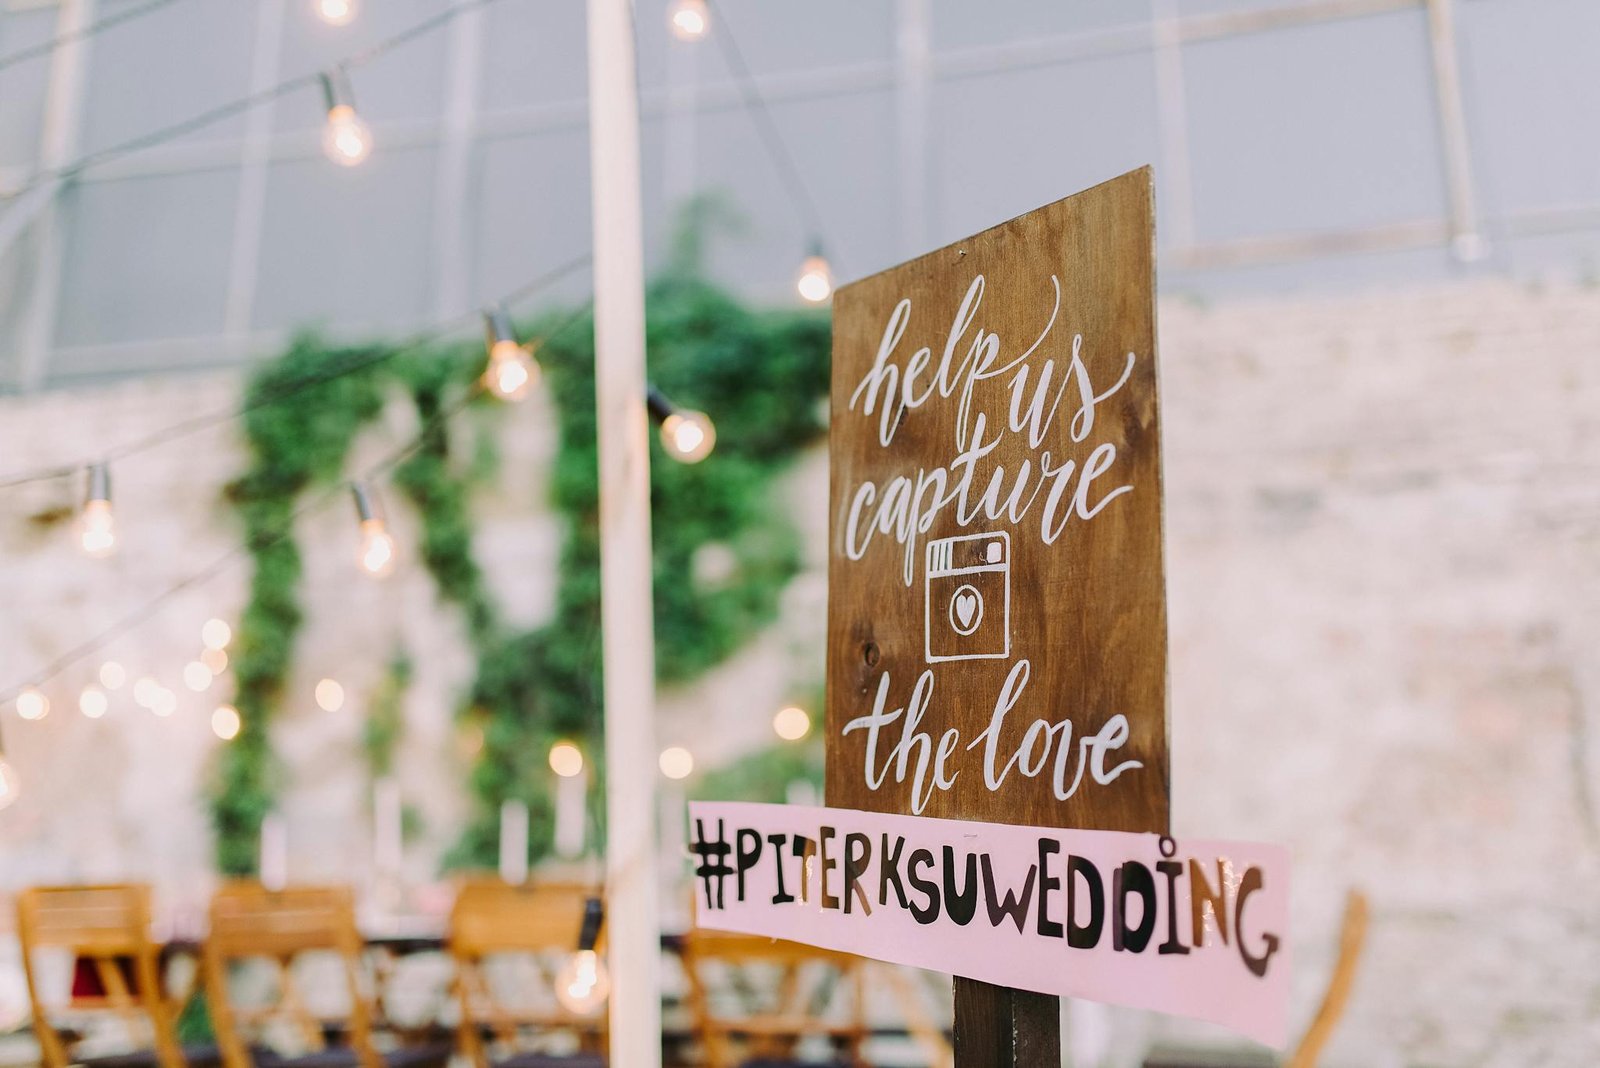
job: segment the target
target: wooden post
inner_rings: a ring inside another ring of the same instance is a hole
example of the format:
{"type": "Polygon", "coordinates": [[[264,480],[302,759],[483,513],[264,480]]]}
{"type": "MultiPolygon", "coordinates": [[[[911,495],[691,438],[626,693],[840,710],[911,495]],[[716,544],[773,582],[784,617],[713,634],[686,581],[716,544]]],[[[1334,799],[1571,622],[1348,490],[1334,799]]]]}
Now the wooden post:
{"type": "Polygon", "coordinates": [[[1061,1050],[1059,1025],[1060,999],[1055,996],[1008,988],[959,977],[954,980],[954,1043],[956,1068],[1032,1068],[1036,1066],[1061,1064],[1061,1050]]]}
{"type": "Polygon", "coordinates": [[[654,675],[648,433],[646,398],[643,263],[638,120],[632,13],[628,0],[588,0],[588,44],[596,350],[596,392],[599,450],[607,822],[606,935],[612,982],[609,1007],[611,1062],[631,1068],[654,1068],[661,1063],[657,873],[654,826],[657,773],[653,715],[654,675]]]}
{"type": "MultiPolygon", "coordinates": [[[[832,807],[1016,824],[1165,834],[1168,828],[1166,638],[1154,304],[1153,182],[1147,167],[839,289],[834,301],[826,796],[832,807]]],[[[962,1068],[1059,1064],[1059,998],[957,977],[954,990],[956,1064],[962,1068]]]]}

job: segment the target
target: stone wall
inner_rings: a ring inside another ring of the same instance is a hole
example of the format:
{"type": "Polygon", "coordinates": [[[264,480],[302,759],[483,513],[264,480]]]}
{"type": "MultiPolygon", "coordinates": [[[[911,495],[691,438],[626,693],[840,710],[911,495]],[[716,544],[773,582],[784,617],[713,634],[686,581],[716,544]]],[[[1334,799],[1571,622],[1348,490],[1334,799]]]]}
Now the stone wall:
{"type": "MultiPolygon", "coordinates": [[[[1284,841],[1293,849],[1296,1019],[1308,1019],[1327,977],[1345,891],[1358,886],[1373,899],[1373,924],[1354,998],[1327,1065],[1589,1065],[1600,1042],[1600,817],[1600,656],[1600,291],[1484,281],[1412,292],[1202,306],[1167,300],[1161,322],[1171,620],[1175,829],[1182,834],[1284,841]]],[[[7,748],[28,793],[0,818],[0,883],[119,877],[152,878],[177,905],[204,901],[210,852],[200,788],[216,742],[205,723],[216,695],[189,695],[176,677],[209,615],[236,616],[246,577],[237,567],[183,594],[104,655],[161,677],[184,698],[177,715],[162,721],[122,700],[104,720],[89,722],[72,707],[84,670],[64,674],[45,722],[25,724],[3,711],[7,748]]],[[[454,695],[472,670],[458,621],[415,567],[375,586],[352,574],[353,522],[343,501],[305,520],[308,619],[291,700],[275,736],[292,772],[285,798],[295,876],[361,878],[370,847],[366,783],[359,760],[360,711],[397,639],[419,653],[401,765],[408,797],[424,815],[423,837],[407,848],[410,876],[425,879],[461,819],[463,754],[449,720],[454,695]],[[311,688],[324,674],[341,679],[352,698],[341,714],[317,710],[311,688]]],[[[244,464],[239,444],[224,430],[132,458],[115,469],[123,551],[107,562],[83,559],[49,512],[73,507],[80,489],[63,483],[8,490],[0,514],[0,681],[13,681],[227,548],[237,532],[217,489],[244,464]]],[[[770,716],[795,676],[820,671],[827,464],[819,450],[802,460],[785,485],[805,534],[810,567],[788,594],[784,621],[696,686],[662,697],[661,744],[688,743],[706,767],[770,742],[770,716]]],[[[0,472],[87,455],[236,396],[233,378],[183,378],[0,401],[0,472]]],[[[497,589],[524,622],[549,611],[560,528],[541,506],[551,415],[536,400],[507,422],[502,478],[479,502],[481,554],[497,589]]],[[[1131,1063],[1148,1040],[1229,1042],[1221,1033],[1137,1013],[1073,1008],[1076,1063],[1131,1063]]],[[[400,416],[365,436],[357,453],[374,457],[410,432],[400,416]]],[[[412,531],[403,507],[393,508],[404,546],[412,531]]]]}

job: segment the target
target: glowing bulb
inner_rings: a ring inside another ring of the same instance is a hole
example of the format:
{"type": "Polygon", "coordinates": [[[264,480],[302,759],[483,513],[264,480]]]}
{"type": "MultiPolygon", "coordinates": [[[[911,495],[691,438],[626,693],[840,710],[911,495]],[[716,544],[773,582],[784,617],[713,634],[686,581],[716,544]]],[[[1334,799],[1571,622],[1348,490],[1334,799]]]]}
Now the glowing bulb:
{"type": "Polygon", "coordinates": [[[241,727],[241,718],[237,709],[230,705],[221,705],[214,710],[211,717],[211,727],[215,735],[224,741],[231,740],[237,736],[241,727]]]}
{"type": "Polygon", "coordinates": [[[39,689],[30,686],[19,693],[16,699],[16,711],[23,720],[39,720],[48,715],[50,708],[50,703],[48,699],[39,689]]]}
{"type": "Polygon", "coordinates": [[[209,666],[200,661],[192,661],[186,665],[183,671],[183,677],[185,685],[194,692],[203,692],[209,688],[214,679],[214,674],[209,666]]]}
{"type": "Polygon", "coordinates": [[[699,40],[709,29],[709,13],[705,0],[676,0],[669,12],[669,22],[673,32],[678,39],[688,41],[699,40]]]}
{"type": "Polygon", "coordinates": [[[662,774],[671,779],[680,780],[688,777],[694,769],[694,760],[692,755],[685,747],[673,746],[665,749],[661,752],[658,762],[662,774]]]}
{"type": "Polygon", "coordinates": [[[322,140],[324,150],[329,159],[342,166],[353,167],[364,161],[371,152],[372,138],[370,129],[349,104],[337,104],[329,109],[322,140]]]}
{"type": "Polygon", "coordinates": [[[102,557],[110,554],[115,549],[115,521],[110,500],[91,500],[86,503],[81,516],[80,540],[83,550],[91,556],[102,557]]]}
{"type": "Polygon", "coordinates": [[[344,26],[353,20],[357,12],[357,0],[315,0],[315,10],[319,17],[326,23],[333,26],[344,26]]]}
{"type": "Polygon", "coordinates": [[[176,695],[170,690],[163,687],[158,687],[152,698],[150,709],[154,714],[160,717],[168,717],[176,710],[177,704],[176,695]]]}
{"type": "Polygon", "coordinates": [[[375,518],[362,521],[360,529],[361,537],[358,559],[362,569],[372,576],[382,578],[392,573],[396,559],[395,544],[382,519],[375,518]]]}
{"type": "Polygon", "coordinates": [[[584,758],[577,746],[569,742],[559,742],[551,747],[548,760],[551,768],[559,777],[568,778],[576,776],[582,772],[584,765],[584,758]]]}
{"type": "Polygon", "coordinates": [[[99,670],[98,676],[102,686],[109,690],[119,690],[126,680],[126,671],[117,661],[107,661],[102,664],[99,670]]]}
{"type": "Polygon", "coordinates": [[[773,729],[780,738],[790,741],[798,740],[806,736],[811,726],[810,718],[806,711],[798,707],[791,706],[782,709],[775,714],[773,721],[773,729]]]}
{"type": "Polygon", "coordinates": [[[6,808],[17,799],[20,791],[20,782],[14,770],[8,761],[0,753],[0,809],[6,808]]]}
{"type": "Polygon", "coordinates": [[[830,297],[833,291],[833,277],[828,261],[820,254],[814,253],[806,258],[802,264],[796,283],[796,287],[801,297],[810,303],[822,303],[830,297]]]}
{"type": "Polygon", "coordinates": [[[524,398],[538,376],[538,367],[527,350],[510,338],[495,341],[489,353],[489,362],[483,377],[484,385],[501,400],[518,401],[524,398]]]}
{"type": "Polygon", "coordinates": [[[332,678],[324,678],[317,683],[314,693],[316,702],[321,709],[328,712],[336,712],[342,708],[345,698],[345,691],[341,684],[332,678]]]}
{"type": "Polygon", "coordinates": [[[566,1010],[579,1016],[588,1016],[597,1012],[607,999],[610,987],[608,971],[595,950],[578,950],[563,965],[557,975],[555,986],[556,998],[566,1010]]]}
{"type": "Polygon", "coordinates": [[[87,686],[81,693],[79,699],[79,708],[83,715],[92,719],[102,718],[108,709],[108,699],[104,691],[94,686],[87,686]]]}
{"type": "Polygon", "coordinates": [[[665,417],[660,428],[660,435],[664,448],[674,459],[684,463],[696,463],[704,459],[714,448],[716,437],[714,425],[703,412],[683,410],[673,412],[665,417]]]}
{"type": "Polygon", "coordinates": [[[207,621],[202,627],[201,633],[203,645],[208,649],[220,650],[226,647],[231,640],[232,634],[231,627],[224,621],[216,617],[207,621]]]}
{"type": "Polygon", "coordinates": [[[209,670],[214,676],[219,675],[226,670],[229,663],[228,653],[221,649],[206,649],[201,654],[199,659],[201,664],[209,670]]]}
{"type": "Polygon", "coordinates": [[[144,708],[153,709],[157,701],[157,695],[162,691],[162,687],[153,678],[146,676],[137,680],[133,687],[133,694],[135,702],[144,708]]]}

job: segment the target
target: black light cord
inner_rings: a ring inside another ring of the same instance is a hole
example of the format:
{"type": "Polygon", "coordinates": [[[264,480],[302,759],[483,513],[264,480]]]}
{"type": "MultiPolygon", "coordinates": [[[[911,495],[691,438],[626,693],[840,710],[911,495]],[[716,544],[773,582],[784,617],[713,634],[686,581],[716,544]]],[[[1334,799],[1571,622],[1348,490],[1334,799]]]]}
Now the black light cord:
{"type": "Polygon", "coordinates": [[[725,17],[713,7],[712,0],[706,0],[708,9],[714,10],[717,18],[709,34],[718,40],[728,66],[735,76],[740,93],[760,132],[769,154],[785,185],[796,212],[807,231],[807,240],[820,241],[824,234],[820,213],[802,177],[795,159],[791,153],[764,98],[761,94],[725,17]]]}
{"type": "MultiPolygon", "coordinates": [[[[468,324],[477,322],[481,313],[475,310],[426,328],[395,347],[368,353],[358,353],[321,371],[252,398],[246,403],[191,417],[166,427],[162,427],[88,460],[14,473],[0,478],[0,489],[70,476],[96,463],[112,462],[242,417],[257,409],[287,400],[316,387],[427,347],[468,324]]],[[[589,265],[591,258],[586,253],[524,284],[500,298],[501,303],[512,305],[589,265]]]]}
{"type": "MultiPolygon", "coordinates": [[[[146,601],[93,636],[62,653],[26,679],[0,693],[0,705],[8,704],[30,687],[42,686],[76,663],[96,653],[147,620],[178,594],[209,581],[252,552],[273,546],[289,536],[301,518],[347,496],[349,479],[329,486],[291,513],[279,527],[261,536],[249,538],[146,601]]],[[[426,446],[441,426],[476,400],[486,389],[481,381],[475,381],[459,399],[441,408],[421,424],[413,438],[357,475],[355,481],[370,481],[384,475],[426,446]]],[[[552,339],[588,314],[592,301],[586,302],[545,335],[552,339]]]]}
{"type": "MultiPolygon", "coordinates": [[[[293,91],[319,85],[324,75],[323,70],[305,74],[233,101],[216,106],[184,120],[87,154],[62,166],[37,172],[17,188],[6,192],[0,199],[14,199],[44,184],[73,178],[87,169],[183,136],[254,108],[293,91]]],[[[493,3],[499,0],[463,0],[443,11],[332,65],[330,69],[347,70],[362,66],[415,39],[442,27],[464,12],[493,3]]]]}
{"type": "Polygon", "coordinates": [[[0,72],[20,63],[47,55],[68,44],[94,36],[103,31],[171,5],[178,0],[148,0],[143,4],[134,6],[56,36],[40,43],[0,57],[0,72]]]}

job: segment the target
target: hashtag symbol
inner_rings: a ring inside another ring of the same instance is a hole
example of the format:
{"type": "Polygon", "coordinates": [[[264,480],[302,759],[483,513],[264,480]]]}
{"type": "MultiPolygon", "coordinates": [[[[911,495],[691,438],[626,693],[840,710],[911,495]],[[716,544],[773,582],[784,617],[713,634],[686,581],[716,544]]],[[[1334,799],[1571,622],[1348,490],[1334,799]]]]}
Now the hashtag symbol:
{"type": "Polygon", "coordinates": [[[694,873],[703,883],[707,910],[719,910],[723,908],[723,888],[726,878],[735,872],[727,861],[731,848],[726,841],[724,820],[716,820],[716,840],[707,840],[704,820],[695,819],[696,831],[693,849],[700,859],[694,873]]]}

